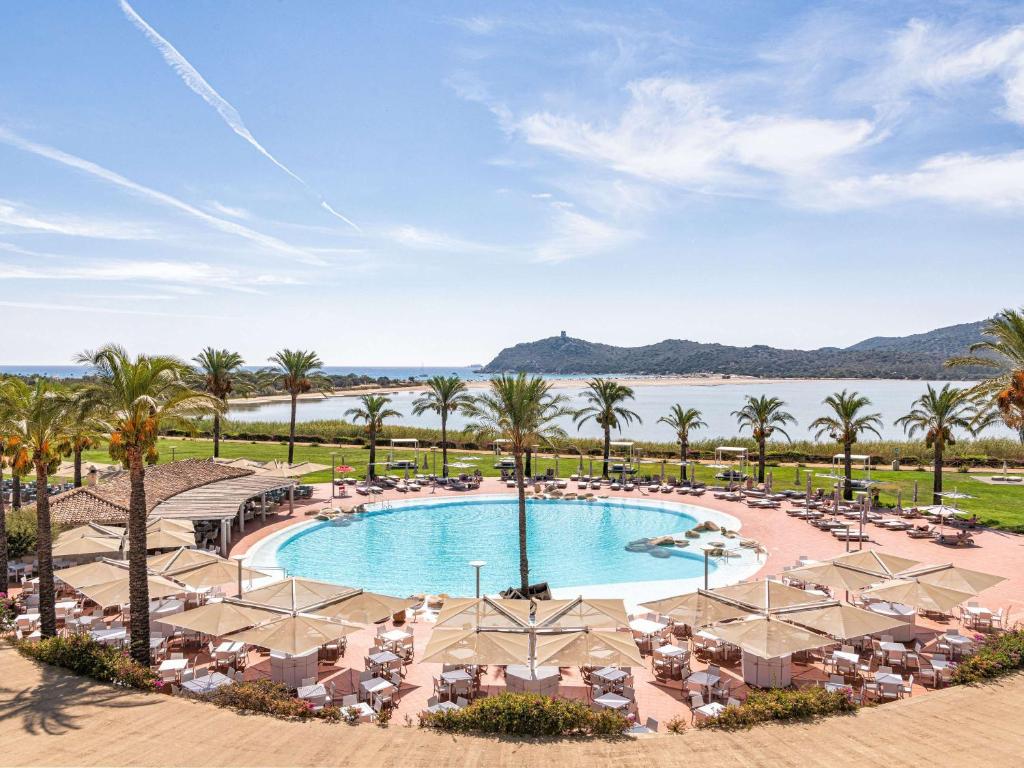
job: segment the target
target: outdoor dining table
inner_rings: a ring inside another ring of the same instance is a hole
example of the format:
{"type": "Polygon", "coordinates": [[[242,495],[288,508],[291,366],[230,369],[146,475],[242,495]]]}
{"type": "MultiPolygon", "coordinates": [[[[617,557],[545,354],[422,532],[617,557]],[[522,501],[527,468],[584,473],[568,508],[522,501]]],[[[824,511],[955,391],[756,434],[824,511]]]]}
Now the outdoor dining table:
{"type": "Polygon", "coordinates": [[[720,682],[720,675],[713,674],[705,670],[691,673],[686,679],[687,684],[692,683],[700,686],[706,690],[716,685],[720,682]]]}
{"type": "Polygon", "coordinates": [[[389,644],[395,644],[404,642],[412,638],[412,634],[403,630],[393,629],[378,636],[389,644]]]}
{"type": "Polygon", "coordinates": [[[89,631],[92,638],[98,642],[104,644],[119,642],[124,641],[127,637],[127,630],[124,628],[112,628],[110,629],[102,629],[89,631]]]}
{"type": "Polygon", "coordinates": [[[880,615],[892,617],[905,623],[888,631],[894,641],[907,642],[913,641],[915,637],[916,611],[913,607],[897,603],[880,601],[868,603],[865,608],[880,615]]]}
{"type": "Polygon", "coordinates": [[[874,681],[880,685],[884,684],[901,685],[905,682],[902,676],[894,673],[884,672],[879,671],[874,673],[874,681]]]}
{"type": "Polygon", "coordinates": [[[34,612],[16,615],[15,619],[15,623],[18,624],[26,623],[33,626],[41,621],[41,614],[34,612]]]}
{"type": "Polygon", "coordinates": [[[389,681],[378,677],[374,677],[361,683],[361,690],[365,693],[368,698],[373,696],[395,691],[396,687],[389,681]]]}
{"type": "Polygon", "coordinates": [[[696,712],[707,718],[717,718],[725,711],[726,706],[718,702],[711,702],[693,710],[696,712]]]}
{"type": "Polygon", "coordinates": [[[638,618],[629,622],[630,629],[636,632],[647,635],[655,635],[660,633],[667,628],[667,624],[643,618],[638,618]]]}
{"type": "Polygon", "coordinates": [[[244,643],[237,641],[223,641],[215,648],[214,652],[215,658],[219,659],[224,658],[233,658],[244,649],[244,643]]]}
{"type": "Polygon", "coordinates": [[[321,683],[316,683],[311,685],[301,686],[297,688],[297,698],[304,700],[315,701],[325,701],[327,694],[325,686],[321,683]]]}
{"type": "Polygon", "coordinates": [[[76,600],[64,600],[55,602],[55,608],[58,613],[66,613],[72,611],[77,607],[78,603],[76,600]]]}
{"type": "Polygon", "coordinates": [[[377,666],[384,666],[393,662],[400,661],[400,657],[391,651],[386,650],[370,655],[366,658],[368,658],[372,665],[377,666]]]}
{"type": "Polygon", "coordinates": [[[668,658],[675,658],[686,655],[689,650],[683,647],[670,644],[666,644],[654,649],[653,654],[656,656],[660,656],[668,658]]]}
{"type": "Polygon", "coordinates": [[[180,672],[187,667],[188,659],[181,658],[179,659],[167,659],[161,662],[158,668],[158,672],[174,672],[176,679],[180,678],[180,672]]]}
{"type": "Polygon", "coordinates": [[[845,683],[840,683],[826,682],[823,686],[826,691],[834,693],[837,692],[843,692],[851,690],[851,687],[845,683]]]}
{"type": "Polygon", "coordinates": [[[907,647],[901,643],[890,641],[881,641],[878,648],[885,653],[887,660],[890,653],[907,653],[907,647]]]}
{"type": "Polygon", "coordinates": [[[972,639],[963,635],[956,634],[956,635],[947,634],[943,635],[939,638],[940,642],[944,642],[949,645],[951,653],[958,656],[962,656],[964,652],[972,648],[974,643],[972,639]]]}
{"type": "Polygon", "coordinates": [[[948,660],[938,660],[933,658],[930,663],[935,672],[935,686],[940,688],[945,680],[947,674],[956,668],[956,663],[948,660]]]}
{"type": "Polygon", "coordinates": [[[629,699],[616,693],[606,693],[595,698],[594,703],[601,707],[616,710],[626,708],[630,703],[629,699]]]}
{"type": "Polygon", "coordinates": [[[219,688],[234,683],[233,679],[219,672],[213,672],[207,675],[182,682],[181,687],[191,693],[196,694],[201,694],[211,692],[219,688]]]}
{"type": "Polygon", "coordinates": [[[436,713],[440,712],[461,709],[456,703],[449,701],[441,701],[429,706],[428,706],[426,711],[432,713],[436,713]]]}

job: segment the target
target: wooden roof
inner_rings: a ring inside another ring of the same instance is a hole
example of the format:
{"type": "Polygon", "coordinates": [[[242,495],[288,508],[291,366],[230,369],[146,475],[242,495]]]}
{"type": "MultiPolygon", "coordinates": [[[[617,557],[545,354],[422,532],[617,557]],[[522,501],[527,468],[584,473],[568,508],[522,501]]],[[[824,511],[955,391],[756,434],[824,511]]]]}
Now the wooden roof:
{"type": "Polygon", "coordinates": [[[151,512],[152,516],[198,520],[206,520],[230,518],[237,514],[241,505],[247,500],[266,492],[291,486],[297,484],[295,480],[264,475],[252,475],[219,481],[185,491],[157,505],[151,512]]]}

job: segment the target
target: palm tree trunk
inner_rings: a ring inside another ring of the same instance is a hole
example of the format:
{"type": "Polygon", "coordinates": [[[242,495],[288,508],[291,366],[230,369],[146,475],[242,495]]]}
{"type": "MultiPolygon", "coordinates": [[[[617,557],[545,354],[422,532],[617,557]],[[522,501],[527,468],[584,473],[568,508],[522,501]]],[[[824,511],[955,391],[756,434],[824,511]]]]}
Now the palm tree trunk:
{"type": "Polygon", "coordinates": [[[293,463],[294,455],[294,448],[296,429],[297,395],[294,391],[291,396],[290,426],[289,439],[288,462],[290,466],[293,463]]]}
{"type": "Polygon", "coordinates": [[[17,474],[12,474],[12,510],[21,510],[21,477],[17,474]]]}
{"type": "Polygon", "coordinates": [[[372,480],[376,475],[376,430],[371,430],[369,433],[369,440],[370,444],[369,449],[369,454],[368,477],[372,480]]]}
{"type": "Polygon", "coordinates": [[[0,587],[0,591],[6,592],[8,583],[8,573],[9,557],[7,544],[6,525],[5,499],[3,488],[3,471],[2,444],[0,444],[0,572],[4,579],[4,584],[0,587]]]}
{"type": "Polygon", "coordinates": [[[37,554],[40,602],[39,607],[42,637],[53,637],[57,635],[52,550],[52,535],[49,500],[47,491],[48,469],[47,464],[41,461],[35,461],[37,499],[36,503],[37,521],[37,554]]]}
{"type": "MultiPolygon", "coordinates": [[[[213,454],[214,458],[219,458],[219,451],[221,427],[220,417],[219,414],[215,413],[213,419],[213,454]]],[[[292,463],[290,459],[288,463],[292,463]]]]}
{"type": "Polygon", "coordinates": [[[528,446],[525,451],[525,475],[527,479],[533,479],[532,454],[532,449],[528,446]]]}
{"type": "Polygon", "coordinates": [[[766,441],[762,436],[758,442],[759,455],[758,456],[758,482],[763,483],[765,479],[766,441]]]}
{"type": "Polygon", "coordinates": [[[848,501],[853,499],[852,484],[852,457],[851,459],[852,444],[847,441],[844,445],[844,489],[843,498],[848,501]]]}
{"type": "Polygon", "coordinates": [[[442,408],[441,419],[442,458],[443,466],[442,477],[447,478],[448,476],[448,465],[447,442],[447,430],[446,426],[447,422],[447,412],[442,408]]]}
{"type": "Polygon", "coordinates": [[[603,455],[602,478],[607,480],[609,476],[608,472],[610,451],[610,427],[606,425],[603,429],[603,455]]]}
{"type": "Polygon", "coordinates": [[[76,445],[74,449],[74,487],[78,488],[82,486],[82,449],[80,446],[76,445]]]}
{"type": "Polygon", "coordinates": [[[687,473],[686,462],[688,450],[687,440],[681,438],[680,443],[680,452],[681,474],[681,479],[685,482],[687,479],[687,473]]]}
{"type": "Polygon", "coordinates": [[[934,449],[933,484],[933,504],[938,505],[942,503],[942,498],[939,494],[942,492],[943,486],[942,469],[943,465],[943,446],[937,442],[934,449]]]}
{"type": "Polygon", "coordinates": [[[128,454],[131,486],[128,521],[129,594],[131,609],[130,625],[131,655],[138,663],[149,666],[150,656],[149,600],[146,557],[147,553],[146,540],[147,505],[144,481],[145,471],[141,453],[137,450],[128,454]]]}
{"type": "Polygon", "coordinates": [[[522,451],[516,447],[514,451],[514,460],[516,475],[518,502],[518,527],[519,549],[519,563],[521,588],[525,595],[529,585],[529,569],[527,551],[527,530],[525,484],[523,458],[522,451]]]}

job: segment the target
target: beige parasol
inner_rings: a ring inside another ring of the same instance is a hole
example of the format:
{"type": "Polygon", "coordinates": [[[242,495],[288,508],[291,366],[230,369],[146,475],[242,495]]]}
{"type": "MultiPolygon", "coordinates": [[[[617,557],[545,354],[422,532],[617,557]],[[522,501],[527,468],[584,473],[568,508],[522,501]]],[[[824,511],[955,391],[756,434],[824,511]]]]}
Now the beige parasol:
{"type": "Polygon", "coordinates": [[[96,523],[89,523],[62,532],[55,540],[54,544],[85,537],[106,537],[119,538],[124,535],[124,528],[113,526],[103,525],[96,523]]]}
{"type": "Polygon", "coordinates": [[[842,565],[847,565],[878,574],[882,576],[890,577],[894,574],[919,565],[919,561],[874,550],[864,550],[849,553],[833,558],[831,562],[842,565]]]}
{"type": "Polygon", "coordinates": [[[361,629],[358,625],[338,620],[331,620],[308,615],[299,614],[285,616],[279,619],[254,626],[248,629],[228,634],[225,639],[249,643],[275,651],[291,655],[301,655],[361,629]]]}
{"type": "Polygon", "coordinates": [[[447,598],[437,618],[436,626],[472,628],[480,627],[493,628],[529,627],[530,619],[531,602],[527,600],[495,599],[485,597],[481,598],[447,598]]]}
{"type": "Polygon", "coordinates": [[[758,617],[727,624],[717,625],[711,630],[719,637],[760,658],[771,659],[789,655],[799,651],[822,647],[836,643],[833,639],[773,618],[758,617]]]}
{"type": "Polygon", "coordinates": [[[281,617],[281,613],[267,609],[240,605],[226,601],[211,603],[186,611],[169,615],[160,619],[162,623],[217,637],[281,617]]]}
{"type": "Polygon", "coordinates": [[[793,569],[785,572],[785,577],[792,578],[811,584],[827,586],[836,589],[855,591],[878,582],[883,578],[874,573],[867,573],[863,571],[832,562],[824,562],[793,569]]]}
{"type": "Polygon", "coordinates": [[[53,557],[67,557],[116,554],[121,551],[122,537],[95,536],[83,536],[58,542],[53,545],[52,552],[53,557]]]}
{"type": "Polygon", "coordinates": [[[200,589],[234,583],[240,578],[250,582],[256,579],[268,578],[269,574],[247,568],[239,568],[238,564],[219,559],[200,565],[164,571],[165,575],[178,581],[194,589],[200,589]]]}
{"type": "Polygon", "coordinates": [[[955,590],[918,581],[910,581],[897,578],[862,592],[862,596],[908,605],[923,610],[948,614],[957,606],[974,596],[973,592],[955,590]]]}
{"type": "Polygon", "coordinates": [[[364,624],[374,623],[388,619],[418,602],[411,599],[405,599],[361,590],[330,605],[312,610],[316,615],[331,618],[336,618],[364,624]]]}
{"type": "Polygon", "coordinates": [[[534,619],[536,626],[571,628],[615,628],[628,626],[629,621],[625,606],[621,599],[591,599],[578,598],[570,600],[550,600],[536,601],[534,619]]]}
{"type": "Polygon", "coordinates": [[[524,631],[507,632],[458,627],[438,627],[433,630],[425,652],[420,662],[462,664],[472,663],[505,665],[525,664],[529,662],[530,649],[529,634],[524,631]]]}
{"type": "Polygon", "coordinates": [[[820,602],[822,597],[808,593],[804,590],[789,586],[776,581],[762,579],[754,582],[744,582],[733,585],[710,590],[710,594],[748,605],[761,610],[768,608],[775,609],[810,603],[820,602]]]}
{"type": "Polygon", "coordinates": [[[286,579],[244,593],[240,598],[243,602],[259,604],[290,611],[301,611],[307,608],[354,591],[351,587],[294,577],[286,579]]]}
{"type": "Polygon", "coordinates": [[[101,560],[59,570],[54,572],[54,577],[75,589],[112,581],[127,576],[127,562],[121,560],[121,565],[105,560],[101,560]]]}
{"type": "Polygon", "coordinates": [[[228,562],[223,558],[212,552],[189,548],[183,546],[173,551],[150,556],[147,560],[147,567],[158,573],[202,565],[219,561],[228,562]]]}
{"type": "Polygon", "coordinates": [[[267,476],[286,478],[297,478],[305,475],[330,469],[330,466],[309,462],[304,462],[291,465],[281,462],[271,461],[256,470],[256,474],[267,476]]]}
{"type": "MultiPolygon", "coordinates": [[[[125,571],[124,576],[110,581],[84,587],[77,590],[103,608],[129,604],[130,599],[129,582],[127,571],[125,571]]],[[[186,592],[185,587],[161,576],[147,576],[148,594],[151,599],[156,598],[168,597],[186,592]]]]}
{"type": "Polygon", "coordinates": [[[721,621],[747,616],[749,611],[720,601],[711,596],[697,592],[677,596],[644,603],[642,607],[670,617],[677,622],[692,627],[702,627],[721,621]]]}
{"type": "Polygon", "coordinates": [[[615,666],[641,666],[645,663],[630,633],[602,630],[596,631],[576,631],[537,635],[535,650],[535,666],[582,666],[586,665],[615,666]]]}
{"type": "MultiPolygon", "coordinates": [[[[195,546],[195,534],[182,531],[160,530],[146,532],[146,549],[165,549],[195,546]]],[[[126,549],[130,548],[126,539],[126,549]]]]}
{"type": "Polygon", "coordinates": [[[903,621],[897,618],[878,614],[845,604],[840,604],[824,607],[781,614],[777,617],[803,626],[841,640],[850,639],[885,632],[904,625],[903,621]]]}
{"type": "Polygon", "coordinates": [[[897,578],[904,579],[914,579],[921,582],[954,590],[976,594],[1006,580],[1004,577],[963,568],[949,564],[941,566],[924,566],[898,574],[897,578]]]}

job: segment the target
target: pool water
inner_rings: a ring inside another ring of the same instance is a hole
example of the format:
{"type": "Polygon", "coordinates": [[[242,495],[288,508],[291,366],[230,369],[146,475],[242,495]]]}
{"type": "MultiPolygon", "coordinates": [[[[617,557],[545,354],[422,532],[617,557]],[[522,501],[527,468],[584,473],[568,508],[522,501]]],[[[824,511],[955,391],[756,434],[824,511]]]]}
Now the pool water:
{"type": "MultiPolygon", "coordinates": [[[[276,550],[276,563],[292,575],[339,583],[399,596],[423,592],[470,596],[476,588],[471,560],[487,561],[481,573],[481,590],[490,594],[519,583],[517,505],[515,497],[407,503],[376,511],[344,516],[338,520],[313,525],[285,539],[276,550]]],[[[547,581],[553,588],[694,578],[703,573],[703,555],[686,550],[659,547],[658,557],[646,552],[627,552],[624,546],[637,539],[686,531],[708,516],[708,510],[683,504],[649,505],[599,501],[539,500],[527,502],[528,551],[531,582],[547,581]]]]}

